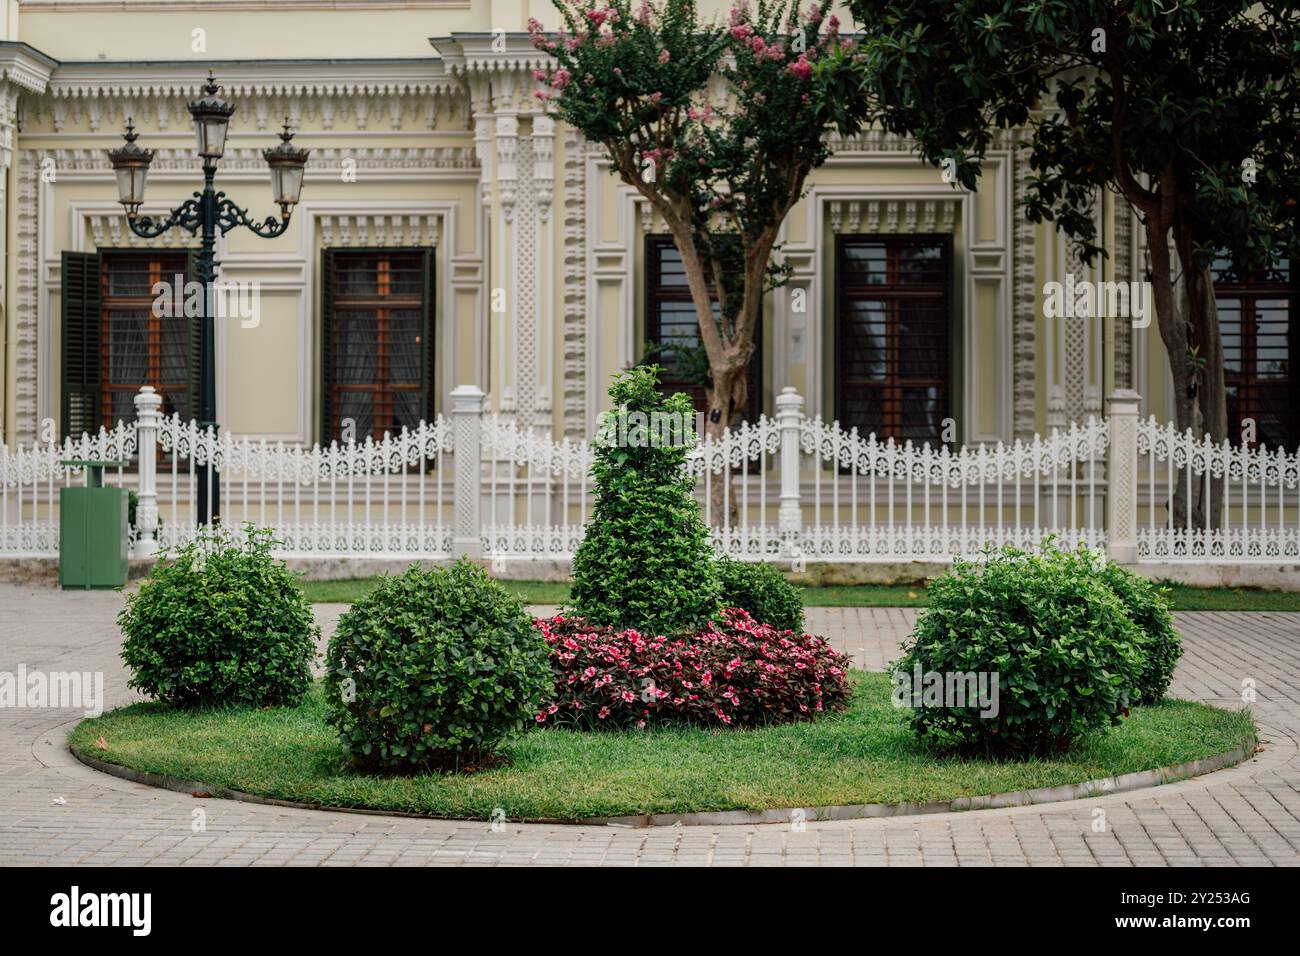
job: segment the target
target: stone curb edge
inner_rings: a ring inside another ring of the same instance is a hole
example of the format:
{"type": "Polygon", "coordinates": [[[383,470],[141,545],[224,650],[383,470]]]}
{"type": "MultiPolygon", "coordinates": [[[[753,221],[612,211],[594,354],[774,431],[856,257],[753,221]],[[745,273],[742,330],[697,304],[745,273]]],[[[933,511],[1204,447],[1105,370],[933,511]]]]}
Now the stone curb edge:
{"type": "MultiPolygon", "coordinates": [[[[576,819],[536,818],[509,821],[515,823],[603,826],[626,828],[721,825],[789,824],[801,809],[806,822],[898,817],[1016,807],[1106,796],[1172,783],[1231,767],[1252,757],[1258,746],[1257,733],[1246,743],[1230,751],[1175,765],[1064,785],[961,798],[948,801],[846,805],[806,808],[784,808],[755,811],[740,810],[675,814],[654,814],[576,819]]],[[[70,754],[89,768],[135,783],[180,792],[269,806],[407,818],[465,820],[404,811],[332,806],[267,797],[135,769],[103,761],[68,745],[70,754]]]]}

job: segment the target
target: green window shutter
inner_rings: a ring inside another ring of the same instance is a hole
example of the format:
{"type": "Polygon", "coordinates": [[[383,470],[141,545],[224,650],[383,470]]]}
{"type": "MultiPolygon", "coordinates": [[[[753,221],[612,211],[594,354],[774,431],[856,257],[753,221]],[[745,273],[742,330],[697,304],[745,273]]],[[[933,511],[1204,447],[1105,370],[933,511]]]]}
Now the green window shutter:
{"type": "Polygon", "coordinates": [[[79,437],[82,433],[96,431],[99,426],[99,403],[101,383],[101,261],[98,253],[65,252],[61,256],[61,432],[64,437],[79,437]]]}
{"type": "Polygon", "coordinates": [[[333,303],[335,250],[323,249],[321,253],[320,292],[321,315],[320,386],[320,441],[323,446],[335,438],[333,426],[333,400],[335,360],[333,330],[333,303]]]}
{"type": "Polygon", "coordinates": [[[426,317],[421,337],[422,351],[422,388],[424,417],[429,423],[434,420],[436,411],[435,338],[435,249],[431,248],[423,250],[422,274],[423,280],[423,305],[426,317]]]}
{"type": "MultiPolygon", "coordinates": [[[[198,420],[200,410],[199,404],[201,391],[201,340],[203,324],[202,319],[187,319],[188,345],[186,350],[187,378],[184,407],[179,410],[183,420],[198,420]]],[[[187,253],[185,272],[186,283],[199,280],[197,267],[199,250],[190,248],[187,253]]],[[[180,296],[181,303],[185,301],[184,289],[180,296]]]]}

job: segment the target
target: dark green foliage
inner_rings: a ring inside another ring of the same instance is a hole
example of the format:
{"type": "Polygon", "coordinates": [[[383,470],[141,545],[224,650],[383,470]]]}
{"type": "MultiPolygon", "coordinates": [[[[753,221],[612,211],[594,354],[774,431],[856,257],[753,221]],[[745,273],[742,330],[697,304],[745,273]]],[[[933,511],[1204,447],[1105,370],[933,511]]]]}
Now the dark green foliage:
{"type": "Polygon", "coordinates": [[[719,610],[719,588],[709,534],[692,493],[695,481],[683,468],[689,446],[681,441],[665,441],[663,430],[651,429],[635,438],[635,429],[616,428],[613,423],[622,415],[668,416],[671,421],[694,422],[694,411],[689,397],[679,393],[665,399],[656,388],[658,366],[637,367],[617,376],[609,392],[613,408],[603,419],[595,444],[593,475],[596,486],[594,508],[574,560],[570,606],[573,612],[599,625],[670,635],[699,627],[719,610]]]}
{"type": "Polygon", "coordinates": [[[768,624],[779,630],[803,631],[803,605],[797,589],[787,581],[777,568],[768,564],[737,561],[725,556],[718,560],[716,566],[721,588],[721,606],[743,608],[757,621],[768,624]]]}
{"type": "Polygon", "coordinates": [[[540,700],[552,690],[547,646],[520,602],[478,567],[463,560],[448,568],[425,571],[416,564],[399,576],[385,578],[380,585],[343,615],[327,649],[327,721],[337,729],[342,746],[359,768],[407,772],[470,765],[484,761],[507,739],[522,733],[530,725],[540,700]]]}
{"type": "Polygon", "coordinates": [[[1049,546],[1034,554],[1007,548],[980,562],[956,561],[952,571],[929,585],[930,606],[921,616],[895,667],[895,681],[912,679],[918,664],[922,673],[998,675],[997,715],[981,716],[981,706],[968,700],[965,706],[922,706],[911,710],[911,725],[923,739],[945,748],[1016,756],[1062,752],[1086,734],[1119,722],[1136,701],[1134,691],[1144,663],[1135,628],[1120,600],[1096,572],[1096,557],[1087,551],[1063,552],[1049,546]]]}
{"type": "MultiPolygon", "coordinates": [[[[1222,442],[1228,435],[1223,340],[1213,292],[1215,259],[1226,260],[1238,276],[1275,268],[1300,256],[1296,210],[1300,189],[1300,6],[1294,3],[1257,3],[1252,0],[1091,0],[1021,4],[998,0],[848,0],[861,32],[859,82],[844,87],[843,96],[863,115],[891,132],[913,137],[923,159],[942,168],[947,179],[974,190],[989,150],[1001,147],[1003,129],[1023,146],[1028,172],[1023,213],[1030,221],[1049,221],[1074,240],[1087,263],[1104,253],[1095,222],[1096,202],[1108,191],[1123,199],[1141,221],[1150,255],[1145,273],[1173,381],[1175,424],[1222,442]]],[[[1189,517],[1175,501],[1174,524],[1216,522],[1219,491],[1212,485],[1189,517]]]]}
{"type": "Polygon", "coordinates": [[[1099,570],[1099,576],[1116,595],[1125,607],[1138,632],[1139,644],[1145,655],[1145,663],[1138,684],[1134,702],[1145,705],[1159,703],[1165,696],[1182,652],[1180,637],[1174,626],[1166,590],[1110,561],[1099,570]]]}
{"type": "Polygon", "coordinates": [[[319,630],[294,575],[269,553],[273,542],[270,530],[248,527],[244,544],[221,532],[205,533],[158,564],[136,594],[129,594],[117,621],[124,635],[121,657],[132,671],[130,685],[163,702],[179,706],[244,705],[296,705],[308,688],[319,630]]]}

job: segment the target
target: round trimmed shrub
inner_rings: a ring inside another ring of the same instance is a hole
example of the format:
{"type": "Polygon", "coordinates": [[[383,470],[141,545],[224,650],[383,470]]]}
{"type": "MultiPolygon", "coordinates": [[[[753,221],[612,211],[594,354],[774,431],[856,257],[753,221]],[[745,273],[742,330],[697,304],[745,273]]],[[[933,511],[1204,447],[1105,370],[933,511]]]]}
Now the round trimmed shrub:
{"type": "Polygon", "coordinates": [[[1089,552],[1062,552],[1049,546],[1034,554],[1007,548],[979,562],[956,561],[952,570],[929,585],[929,602],[894,667],[895,703],[911,707],[910,724],[922,739],[941,748],[1009,756],[1048,754],[1067,750],[1086,734],[1119,722],[1128,712],[1145,661],[1136,629],[1119,598],[1098,575],[1089,552]],[[982,674],[989,692],[983,702],[971,699],[972,678],[977,682],[982,674]]]}
{"type": "Polygon", "coordinates": [[[721,587],[721,603],[724,608],[742,608],[755,620],[768,624],[780,631],[802,632],[803,626],[803,606],[798,591],[788,582],[777,568],[769,564],[741,562],[725,556],[717,559],[716,568],[721,587]]]}
{"type": "Polygon", "coordinates": [[[371,770],[405,772],[458,768],[486,761],[505,740],[524,731],[532,722],[538,706],[552,685],[547,646],[522,604],[480,568],[462,559],[447,569],[422,570],[417,564],[398,576],[389,577],[342,616],[327,649],[326,720],[337,729],[341,743],[356,766],[371,770]]]}
{"type": "Polygon", "coordinates": [[[1144,705],[1156,704],[1164,699],[1182,652],[1181,639],[1174,626],[1166,590],[1112,562],[1106,562],[1097,574],[1117,596],[1136,627],[1139,645],[1145,654],[1145,662],[1137,684],[1135,702],[1144,705]]]}
{"type": "Polygon", "coordinates": [[[135,594],[129,594],[117,620],[124,636],[121,656],[132,672],[129,685],[164,703],[185,707],[228,705],[276,706],[297,704],[309,688],[319,629],[294,574],[271,556],[272,531],[248,526],[242,539],[222,531],[206,532],[166,555],[135,594]]]}

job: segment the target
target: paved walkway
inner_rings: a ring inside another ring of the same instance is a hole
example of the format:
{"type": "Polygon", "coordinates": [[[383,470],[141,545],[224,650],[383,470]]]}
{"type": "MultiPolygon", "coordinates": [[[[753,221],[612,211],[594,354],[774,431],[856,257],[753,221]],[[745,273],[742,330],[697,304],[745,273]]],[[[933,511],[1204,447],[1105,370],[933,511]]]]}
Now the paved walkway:
{"type": "MultiPolygon", "coordinates": [[[[1243,681],[1254,681],[1264,746],[1253,759],[1234,769],[1148,791],[1034,807],[879,820],[809,823],[801,832],[784,825],[642,829],[508,824],[504,831],[493,833],[487,822],[448,822],[263,807],[151,789],[92,771],[72,759],[62,742],[78,711],[0,708],[0,863],[247,865],[524,864],[1047,865],[1296,865],[1300,857],[1300,613],[1212,613],[1178,614],[1187,649],[1172,690],[1178,696],[1239,707],[1243,681]],[[206,812],[206,832],[192,833],[192,812],[199,807],[206,812]],[[1093,832],[1096,808],[1105,810],[1105,832],[1093,832]]],[[[133,700],[119,657],[115,616],[122,599],[114,593],[73,593],[0,585],[0,670],[103,671],[108,708],[133,700]]],[[[867,668],[882,669],[913,622],[915,611],[892,609],[809,609],[809,625],[867,668]]],[[[318,606],[321,621],[331,627],[339,607],[318,606]]]]}

